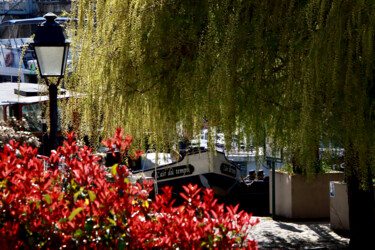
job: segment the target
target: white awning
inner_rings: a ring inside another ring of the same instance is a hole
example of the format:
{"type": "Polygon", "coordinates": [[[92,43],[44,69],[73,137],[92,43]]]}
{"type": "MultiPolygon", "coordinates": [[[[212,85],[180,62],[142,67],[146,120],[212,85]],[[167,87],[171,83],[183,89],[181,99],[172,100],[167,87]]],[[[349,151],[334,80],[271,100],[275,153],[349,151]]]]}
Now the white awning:
{"type": "MultiPolygon", "coordinates": [[[[14,104],[30,104],[48,101],[49,100],[48,95],[48,89],[46,85],[37,84],[29,83],[20,83],[4,82],[0,84],[0,106],[6,106],[14,104]]],[[[59,88],[59,94],[57,98],[60,99],[64,98],[68,98],[72,96],[69,92],[63,89],[59,88]]]]}

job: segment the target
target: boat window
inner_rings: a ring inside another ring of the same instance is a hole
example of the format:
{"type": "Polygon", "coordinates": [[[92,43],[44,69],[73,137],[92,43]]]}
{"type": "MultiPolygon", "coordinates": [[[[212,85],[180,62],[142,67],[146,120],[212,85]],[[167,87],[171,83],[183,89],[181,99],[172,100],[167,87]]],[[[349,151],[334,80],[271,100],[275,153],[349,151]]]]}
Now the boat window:
{"type": "MultiPolygon", "coordinates": [[[[22,106],[22,117],[28,122],[29,126],[31,132],[42,132],[42,120],[43,116],[42,111],[43,113],[43,107],[42,103],[38,103],[34,104],[26,105],[22,106]]],[[[58,117],[61,117],[61,111],[62,107],[58,103],[58,117]]],[[[57,131],[60,132],[61,130],[61,123],[59,119],[57,126],[58,124],[57,131]]],[[[48,114],[46,117],[49,118],[48,114]]],[[[48,119],[46,122],[49,123],[48,119]]]]}
{"type": "Polygon", "coordinates": [[[9,105],[6,109],[5,107],[3,108],[7,110],[6,111],[5,117],[6,116],[5,118],[9,118],[10,116],[10,109],[9,105]]]}
{"type": "Polygon", "coordinates": [[[0,121],[3,121],[4,119],[3,110],[4,110],[3,106],[0,106],[0,121]]]}
{"type": "Polygon", "coordinates": [[[156,167],[154,166],[160,166],[168,164],[170,164],[173,162],[171,156],[171,154],[165,153],[147,153],[141,156],[141,165],[143,170],[152,169],[156,167]]]}
{"type": "Polygon", "coordinates": [[[12,76],[11,81],[12,82],[17,83],[18,81],[18,76],[12,76]]]}
{"type": "Polygon", "coordinates": [[[37,75],[33,75],[32,74],[28,75],[25,75],[25,82],[32,83],[38,83],[38,80],[37,75]]]}
{"type": "Polygon", "coordinates": [[[22,116],[28,123],[31,132],[42,132],[42,104],[38,103],[37,104],[25,105],[22,108],[22,116]]]}
{"type": "Polygon", "coordinates": [[[11,82],[12,80],[11,76],[5,75],[0,75],[0,82],[11,82]]]}

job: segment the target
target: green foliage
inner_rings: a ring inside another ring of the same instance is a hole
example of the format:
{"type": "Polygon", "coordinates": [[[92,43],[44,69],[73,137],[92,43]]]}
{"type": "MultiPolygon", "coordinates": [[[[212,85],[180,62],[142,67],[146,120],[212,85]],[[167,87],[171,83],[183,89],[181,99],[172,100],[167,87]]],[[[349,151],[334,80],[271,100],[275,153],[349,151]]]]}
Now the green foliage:
{"type": "Polygon", "coordinates": [[[373,167],[374,143],[374,44],[375,4],[371,1],[333,0],[319,0],[297,1],[293,0],[269,1],[258,0],[240,1],[166,1],[135,0],[129,1],[82,0],[74,2],[71,15],[79,20],[76,27],[73,22],[70,27],[73,41],[74,54],[73,63],[75,71],[67,87],[84,95],[71,101],[65,108],[64,116],[65,126],[72,126],[83,134],[90,133],[92,142],[97,142],[99,135],[106,136],[118,126],[122,126],[135,139],[137,147],[145,147],[147,143],[158,149],[168,148],[170,141],[178,141],[178,131],[183,131],[185,138],[190,138],[201,129],[203,116],[210,126],[214,125],[226,135],[226,140],[231,141],[233,133],[240,131],[249,138],[254,138],[254,145],[260,145],[264,138],[264,133],[272,139],[274,147],[285,148],[295,153],[303,172],[314,172],[317,147],[321,141],[327,145],[332,139],[347,149],[351,144],[358,158],[358,176],[364,181],[367,174],[366,167],[373,167]],[[74,123],[73,116],[78,112],[80,123],[74,123]],[[181,125],[182,129],[177,129],[176,123],[181,125]]]}
{"type": "MultiPolygon", "coordinates": [[[[334,171],[333,167],[326,162],[325,161],[321,161],[323,162],[316,163],[320,165],[318,167],[315,172],[316,173],[329,173],[333,171],[334,171]]],[[[290,174],[295,174],[299,173],[297,169],[297,173],[296,170],[292,164],[288,163],[288,164],[283,165],[281,169],[279,170],[287,172],[290,174]]]]}
{"type": "Polygon", "coordinates": [[[294,173],[292,164],[287,164],[283,165],[283,167],[279,170],[284,171],[290,173],[288,174],[292,174],[294,173]]]}

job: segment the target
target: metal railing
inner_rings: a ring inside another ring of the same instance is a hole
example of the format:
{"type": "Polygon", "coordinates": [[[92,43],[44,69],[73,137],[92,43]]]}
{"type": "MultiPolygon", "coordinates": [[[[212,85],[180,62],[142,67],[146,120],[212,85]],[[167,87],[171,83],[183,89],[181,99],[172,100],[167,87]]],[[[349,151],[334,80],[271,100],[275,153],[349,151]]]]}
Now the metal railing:
{"type": "Polygon", "coordinates": [[[35,2],[31,0],[0,0],[0,15],[22,15],[31,14],[35,9],[35,2]]]}
{"type": "Polygon", "coordinates": [[[54,2],[72,2],[72,0],[36,0],[36,2],[43,3],[48,2],[46,3],[51,2],[51,3],[54,2]]]}

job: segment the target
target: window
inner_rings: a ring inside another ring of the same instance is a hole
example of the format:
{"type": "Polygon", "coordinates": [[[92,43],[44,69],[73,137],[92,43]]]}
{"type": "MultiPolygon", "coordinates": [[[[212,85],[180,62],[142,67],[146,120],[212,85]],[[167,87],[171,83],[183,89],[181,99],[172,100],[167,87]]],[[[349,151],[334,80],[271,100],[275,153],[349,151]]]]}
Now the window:
{"type": "Polygon", "coordinates": [[[23,118],[27,121],[31,132],[42,132],[42,120],[41,122],[42,114],[42,104],[38,103],[37,104],[25,105],[22,108],[22,114],[23,118]]]}
{"type": "Polygon", "coordinates": [[[12,81],[12,77],[10,76],[4,75],[0,75],[0,82],[11,82],[12,81]]]}

